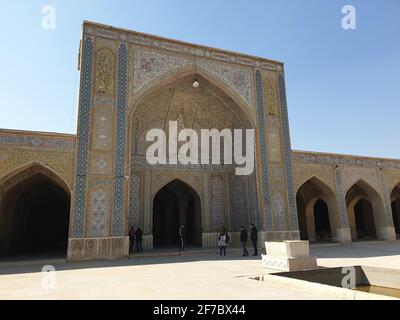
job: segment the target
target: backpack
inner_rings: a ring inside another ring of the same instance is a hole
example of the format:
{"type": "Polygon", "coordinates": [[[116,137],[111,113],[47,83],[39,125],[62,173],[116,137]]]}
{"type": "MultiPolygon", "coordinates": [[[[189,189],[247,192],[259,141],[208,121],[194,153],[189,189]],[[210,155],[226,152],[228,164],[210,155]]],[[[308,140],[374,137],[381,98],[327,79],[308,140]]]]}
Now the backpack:
{"type": "Polygon", "coordinates": [[[218,236],[218,246],[222,247],[223,246],[227,246],[227,239],[226,235],[222,235],[218,236]]]}

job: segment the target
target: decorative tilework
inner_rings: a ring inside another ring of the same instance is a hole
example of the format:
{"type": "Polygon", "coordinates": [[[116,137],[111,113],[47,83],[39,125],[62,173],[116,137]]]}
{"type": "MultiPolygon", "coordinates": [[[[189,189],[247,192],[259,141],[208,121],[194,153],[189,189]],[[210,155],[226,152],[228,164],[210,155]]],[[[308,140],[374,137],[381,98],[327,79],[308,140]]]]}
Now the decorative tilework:
{"type": "MultiPolygon", "coordinates": [[[[215,164],[192,164],[184,165],[178,162],[177,164],[168,164],[162,165],[162,169],[182,169],[186,170],[213,171],[220,171],[225,173],[233,170],[234,169],[233,165],[215,164]]],[[[154,165],[150,165],[144,156],[135,156],[132,160],[133,167],[138,168],[154,168],[154,165]]]]}
{"type": "Polygon", "coordinates": [[[107,48],[103,48],[97,52],[96,73],[95,88],[95,92],[108,95],[114,95],[114,56],[112,52],[107,48]]]}
{"type": "Polygon", "coordinates": [[[260,228],[260,219],[259,212],[257,184],[255,171],[249,178],[250,199],[251,203],[251,213],[252,211],[251,218],[252,219],[251,223],[253,223],[258,227],[256,228],[260,228]]]}
{"type": "MultiPolygon", "coordinates": [[[[158,77],[169,72],[183,67],[189,65],[193,65],[193,61],[185,56],[180,56],[147,49],[139,47],[133,50],[133,56],[134,74],[130,69],[130,80],[133,81],[132,92],[133,94],[158,77]]],[[[230,64],[226,64],[222,65],[208,60],[201,60],[197,62],[198,69],[202,68],[217,78],[218,78],[231,88],[250,106],[252,106],[252,87],[251,72],[249,68],[235,66],[230,64]]]]}
{"type": "Polygon", "coordinates": [[[272,196],[272,211],[273,211],[275,231],[286,231],[287,229],[286,218],[285,214],[286,212],[286,208],[284,198],[282,195],[281,191],[277,190],[274,190],[272,196]]]}
{"type": "Polygon", "coordinates": [[[113,115],[114,111],[112,107],[107,105],[95,105],[93,114],[92,141],[92,149],[97,150],[111,151],[113,144],[113,139],[114,119],[113,115]]]}
{"type": "Polygon", "coordinates": [[[271,120],[275,120],[279,121],[278,118],[272,118],[274,119],[269,118],[267,122],[268,127],[267,132],[268,130],[268,142],[269,160],[272,162],[279,162],[279,164],[282,160],[281,147],[281,136],[280,131],[279,124],[271,120]]]}
{"type": "Polygon", "coordinates": [[[212,226],[214,231],[219,231],[224,224],[224,210],[225,212],[224,205],[224,189],[223,180],[222,176],[218,175],[213,175],[211,179],[211,193],[212,199],[211,206],[212,222],[212,226]]]}
{"type": "Polygon", "coordinates": [[[126,138],[126,118],[127,74],[127,48],[126,44],[121,44],[119,50],[118,84],[117,118],[116,152],[115,168],[116,172],[115,184],[114,203],[113,232],[113,236],[124,236],[124,192],[125,176],[124,172],[125,160],[126,138]]]}
{"type": "Polygon", "coordinates": [[[90,168],[90,174],[97,175],[111,175],[112,173],[112,156],[110,153],[106,152],[101,153],[92,151],[91,155],[90,168]]]}
{"type": "Polygon", "coordinates": [[[164,74],[172,70],[177,69],[186,65],[190,64],[190,60],[186,58],[164,53],[159,52],[138,47],[138,48],[134,49],[134,65],[133,84],[132,89],[134,94],[144,86],[163,74],[164,74]]]}
{"type": "Polygon", "coordinates": [[[73,222],[72,233],[74,238],[84,237],[85,206],[88,166],[89,120],[89,114],[91,103],[92,72],[93,52],[93,40],[89,37],[85,37],[83,43],[83,55],[81,71],[81,90],[78,125],[79,123],[79,129],[77,139],[77,150],[75,198],[74,217],[73,222]]]}
{"type": "Polygon", "coordinates": [[[265,79],[264,83],[265,95],[265,99],[267,107],[267,114],[269,115],[278,116],[279,114],[278,99],[278,95],[276,73],[275,71],[265,71],[264,73],[265,79]]]}
{"type": "Polygon", "coordinates": [[[348,228],[349,224],[345,196],[343,188],[342,177],[342,168],[336,166],[335,173],[336,190],[337,200],[339,205],[340,219],[340,226],[343,228],[348,228]]]}
{"type": "Polygon", "coordinates": [[[241,226],[248,226],[248,210],[246,201],[247,195],[245,186],[246,184],[244,176],[234,176],[231,185],[231,203],[232,207],[231,209],[232,213],[231,218],[231,223],[233,230],[231,231],[239,231],[241,226]]]}
{"type": "Polygon", "coordinates": [[[136,226],[141,226],[140,223],[140,217],[142,205],[141,196],[141,177],[140,173],[133,173],[131,177],[130,186],[130,190],[129,213],[129,227],[136,226]]]}
{"type": "Polygon", "coordinates": [[[250,108],[253,104],[252,91],[252,78],[250,70],[246,68],[240,68],[227,64],[216,63],[209,61],[198,61],[198,66],[202,68],[221,80],[238,93],[238,94],[247,104],[250,108]]]}
{"type": "Polygon", "coordinates": [[[257,117],[259,132],[260,149],[261,161],[261,166],[263,186],[263,198],[265,210],[265,220],[267,231],[272,231],[273,226],[270,197],[269,182],[268,162],[267,141],[266,137],[265,114],[263,86],[262,75],[260,70],[256,70],[256,86],[257,108],[257,117]]]}
{"type": "Polygon", "coordinates": [[[358,166],[356,167],[368,167],[390,169],[400,169],[400,161],[393,159],[394,160],[372,159],[364,157],[336,155],[313,153],[294,151],[293,154],[293,160],[297,162],[312,163],[331,165],[358,166]]]}
{"type": "Polygon", "coordinates": [[[286,94],[285,82],[283,74],[279,74],[279,94],[281,106],[281,117],[283,134],[284,154],[284,158],[286,169],[287,181],[288,197],[290,214],[291,226],[291,230],[298,230],[298,219],[296,203],[296,196],[294,190],[293,182],[292,165],[292,155],[289,126],[288,113],[286,94]]]}
{"type": "Polygon", "coordinates": [[[90,217],[89,236],[93,238],[105,237],[108,236],[108,222],[109,200],[108,195],[106,191],[100,189],[95,191],[91,194],[90,205],[90,217]]]}
{"type": "Polygon", "coordinates": [[[11,134],[0,134],[0,145],[29,147],[55,149],[59,150],[66,149],[75,149],[75,139],[73,138],[69,139],[65,138],[53,137],[47,137],[24,135],[15,135],[11,134]]]}
{"type": "Polygon", "coordinates": [[[112,108],[114,108],[114,97],[107,96],[100,94],[96,94],[93,99],[93,103],[95,107],[98,105],[104,105],[109,106],[112,108]]]}
{"type": "Polygon", "coordinates": [[[161,39],[158,37],[147,35],[132,31],[128,32],[125,30],[119,30],[113,31],[94,26],[92,27],[87,26],[84,30],[84,33],[90,35],[95,35],[114,40],[118,39],[124,42],[128,41],[130,43],[145,46],[152,48],[168,50],[169,52],[195,55],[201,57],[205,57],[219,61],[228,61],[232,63],[269,70],[281,70],[281,65],[265,59],[243,55],[225,51],[198,46],[194,47],[190,44],[180,43],[179,44],[165,39],[161,39]]]}

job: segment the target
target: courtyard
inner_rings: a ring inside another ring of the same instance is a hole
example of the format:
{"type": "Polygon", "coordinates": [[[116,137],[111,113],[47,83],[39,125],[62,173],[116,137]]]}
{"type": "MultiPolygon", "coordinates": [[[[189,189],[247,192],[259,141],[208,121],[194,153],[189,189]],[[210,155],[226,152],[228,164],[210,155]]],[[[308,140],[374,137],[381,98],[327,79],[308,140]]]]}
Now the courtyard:
{"type": "MultiPolygon", "coordinates": [[[[232,249],[226,258],[221,258],[212,250],[179,256],[170,252],[156,256],[148,252],[143,256],[120,260],[64,263],[62,260],[6,262],[0,263],[0,299],[131,299],[148,300],[152,299],[219,300],[262,300],[305,299],[309,300],[322,299],[332,299],[332,295],[325,294],[320,290],[311,290],[308,284],[289,285],[286,281],[261,282],[250,279],[274,271],[261,268],[261,257],[241,258],[238,250],[232,249]],[[41,287],[46,276],[41,272],[43,264],[52,264],[55,268],[55,287],[45,290],[41,287]]],[[[318,266],[323,267],[353,266],[358,265],[379,267],[400,270],[400,242],[391,243],[383,242],[358,242],[350,246],[330,245],[311,245],[311,255],[318,256],[318,266]]]]}

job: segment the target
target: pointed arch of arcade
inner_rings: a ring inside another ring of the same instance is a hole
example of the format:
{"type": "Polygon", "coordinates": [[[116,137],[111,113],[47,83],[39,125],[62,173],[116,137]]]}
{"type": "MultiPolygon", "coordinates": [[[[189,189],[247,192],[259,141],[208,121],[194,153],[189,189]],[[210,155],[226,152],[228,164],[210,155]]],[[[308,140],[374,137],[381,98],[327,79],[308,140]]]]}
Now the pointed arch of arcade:
{"type": "Polygon", "coordinates": [[[199,195],[191,186],[179,179],[174,179],[160,188],[153,198],[152,212],[153,238],[154,247],[178,246],[179,242],[178,234],[180,225],[185,225],[184,237],[186,245],[193,246],[202,246],[202,217],[201,200],[199,195]]]}
{"type": "Polygon", "coordinates": [[[322,241],[339,241],[339,235],[337,231],[340,227],[339,210],[335,194],[330,187],[314,175],[301,185],[297,192],[296,198],[297,202],[299,225],[301,239],[311,241],[309,242],[322,241]]]}
{"type": "Polygon", "coordinates": [[[7,256],[31,254],[43,254],[50,253],[65,254],[67,249],[70,209],[71,190],[65,180],[49,167],[38,162],[31,162],[12,171],[0,180],[0,256],[7,256]]]}
{"type": "Polygon", "coordinates": [[[400,181],[393,189],[390,196],[391,206],[393,218],[393,221],[397,238],[400,239],[400,181]]]}
{"type": "Polygon", "coordinates": [[[345,196],[351,234],[352,239],[353,241],[362,240],[386,239],[385,230],[385,211],[382,197],[372,186],[362,179],[360,179],[351,186],[347,191],[345,196]]]}

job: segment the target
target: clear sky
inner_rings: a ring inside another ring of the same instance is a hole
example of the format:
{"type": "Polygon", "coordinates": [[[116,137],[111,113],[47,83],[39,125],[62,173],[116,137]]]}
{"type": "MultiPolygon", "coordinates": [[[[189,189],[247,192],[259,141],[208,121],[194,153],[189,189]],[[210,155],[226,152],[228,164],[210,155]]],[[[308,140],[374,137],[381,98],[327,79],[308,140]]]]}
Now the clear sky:
{"type": "Polygon", "coordinates": [[[44,1],[28,0],[0,0],[1,57],[0,62],[0,128],[76,133],[78,72],[76,67],[82,20],[87,20],[205,45],[269,58],[285,62],[290,124],[293,149],[400,158],[400,0],[267,0],[229,1],[203,0],[199,1],[175,0],[116,0],[112,1],[92,0],[50,0],[44,1]],[[356,8],[356,30],[343,30],[341,23],[343,6],[349,4],[356,8]],[[56,9],[56,30],[42,29],[42,6],[50,4],[56,9]]]}

